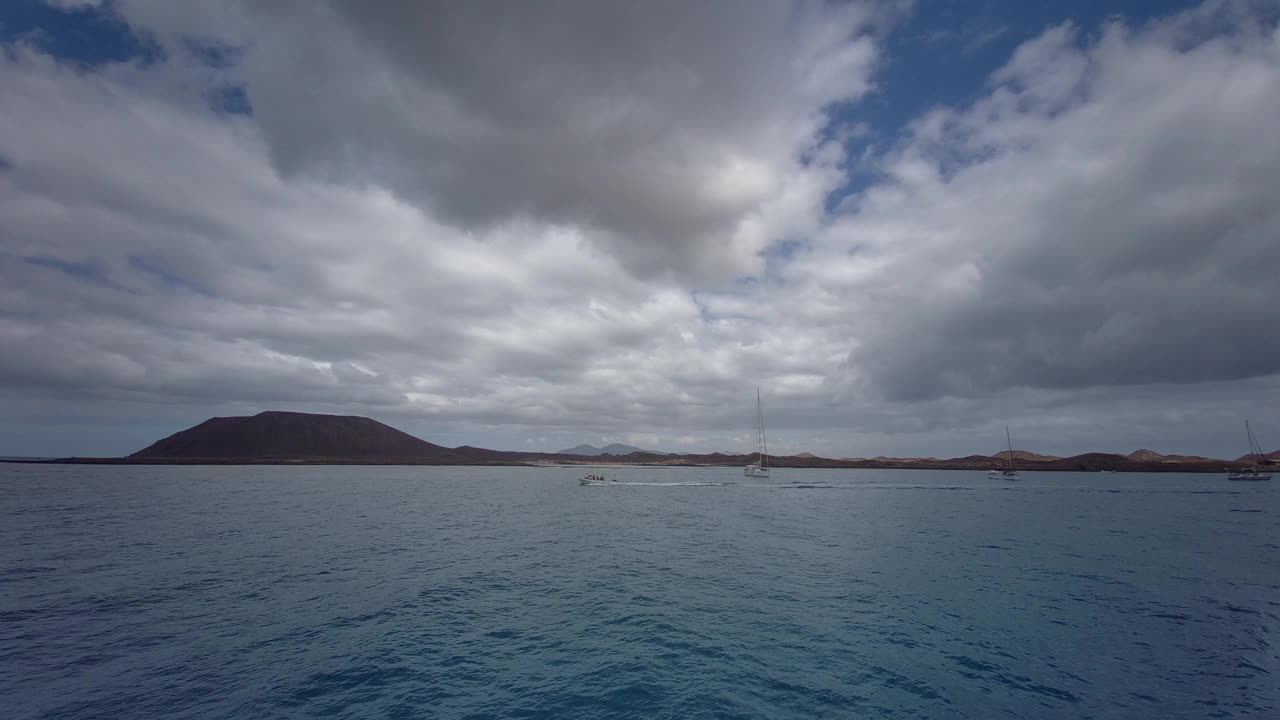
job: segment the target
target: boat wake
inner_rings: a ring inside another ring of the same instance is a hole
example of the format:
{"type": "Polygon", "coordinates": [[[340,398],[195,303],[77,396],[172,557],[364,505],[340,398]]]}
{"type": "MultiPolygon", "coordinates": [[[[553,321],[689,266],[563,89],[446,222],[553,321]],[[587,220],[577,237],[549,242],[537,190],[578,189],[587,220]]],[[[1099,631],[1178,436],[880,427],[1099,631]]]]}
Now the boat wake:
{"type": "Polygon", "coordinates": [[[631,486],[675,487],[694,487],[727,486],[734,485],[737,483],[726,482],[704,481],[664,482],[624,481],[617,481],[606,483],[589,483],[588,485],[631,486]]]}

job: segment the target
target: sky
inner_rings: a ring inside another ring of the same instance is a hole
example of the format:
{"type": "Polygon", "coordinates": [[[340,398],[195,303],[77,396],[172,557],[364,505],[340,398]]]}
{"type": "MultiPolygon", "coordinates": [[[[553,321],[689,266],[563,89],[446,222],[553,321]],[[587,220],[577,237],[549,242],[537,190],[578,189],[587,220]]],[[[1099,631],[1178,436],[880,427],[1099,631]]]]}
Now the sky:
{"type": "Polygon", "coordinates": [[[1234,458],[1246,452],[1245,418],[1268,450],[1280,441],[1280,0],[1083,2],[910,0],[648,2],[254,2],[250,0],[19,0],[0,4],[0,455],[124,455],[207,418],[275,410],[366,415],[438,444],[539,451],[616,441],[667,452],[752,451],[757,386],[762,394],[771,452],[843,457],[988,455],[1002,448],[1007,425],[1017,448],[1058,455],[1150,450],[1234,458]]]}

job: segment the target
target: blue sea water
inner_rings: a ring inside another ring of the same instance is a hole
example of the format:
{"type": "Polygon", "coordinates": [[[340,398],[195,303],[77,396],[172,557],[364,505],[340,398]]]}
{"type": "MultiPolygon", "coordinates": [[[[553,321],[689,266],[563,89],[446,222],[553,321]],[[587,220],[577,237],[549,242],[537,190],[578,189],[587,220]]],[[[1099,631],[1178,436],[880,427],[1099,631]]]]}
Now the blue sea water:
{"type": "Polygon", "coordinates": [[[618,469],[615,487],[579,487],[579,470],[546,468],[332,467],[120,467],[0,465],[0,714],[7,718],[1231,718],[1280,716],[1280,483],[1228,483],[1220,476],[1030,473],[1016,485],[971,472],[779,470],[769,482],[745,479],[737,469],[618,469]]]}

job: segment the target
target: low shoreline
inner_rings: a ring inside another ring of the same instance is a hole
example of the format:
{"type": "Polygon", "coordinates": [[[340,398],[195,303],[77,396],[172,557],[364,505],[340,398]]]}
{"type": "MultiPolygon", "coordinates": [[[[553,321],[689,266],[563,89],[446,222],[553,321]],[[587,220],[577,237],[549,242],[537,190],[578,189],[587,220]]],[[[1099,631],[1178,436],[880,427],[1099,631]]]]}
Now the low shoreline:
{"type": "MultiPolygon", "coordinates": [[[[569,469],[590,468],[643,468],[648,469],[735,468],[743,466],[738,462],[709,463],[684,460],[656,462],[594,462],[587,460],[561,460],[515,459],[476,460],[423,458],[419,459],[389,458],[385,459],[283,458],[106,458],[80,457],[56,458],[12,458],[0,458],[0,463],[52,465],[205,466],[394,466],[517,467],[569,469]]],[[[1019,462],[1016,467],[1021,472],[1151,473],[1179,473],[1218,474],[1246,467],[1240,462],[1224,461],[1220,464],[1202,463],[1132,463],[1137,466],[1125,467],[1118,463],[1109,467],[1104,464],[1082,463],[1075,467],[1061,461],[1043,463],[1019,462]]],[[[773,469],[800,470],[808,469],[889,470],[938,470],[984,472],[995,466],[937,461],[916,463],[864,462],[807,458],[800,462],[788,462],[784,458],[772,464],[773,469]]]]}

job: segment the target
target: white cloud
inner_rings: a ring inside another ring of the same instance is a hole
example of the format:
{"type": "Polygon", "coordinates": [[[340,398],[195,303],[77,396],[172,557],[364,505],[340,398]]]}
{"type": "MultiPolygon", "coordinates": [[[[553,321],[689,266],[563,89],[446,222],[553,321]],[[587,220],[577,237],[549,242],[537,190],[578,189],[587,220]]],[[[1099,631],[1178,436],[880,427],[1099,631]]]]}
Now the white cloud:
{"type": "Polygon", "coordinates": [[[132,67],[85,73],[25,50],[0,63],[2,149],[14,168],[0,177],[0,220],[4,233],[0,366],[5,383],[56,397],[76,396],[95,403],[151,400],[222,406],[227,403],[339,408],[441,419],[441,423],[592,425],[623,433],[637,419],[656,428],[672,422],[689,390],[679,380],[737,385],[742,367],[729,345],[739,342],[732,331],[706,335],[693,296],[674,281],[642,280],[590,241],[593,229],[515,219],[473,231],[445,225],[379,186],[357,186],[276,174],[261,135],[249,119],[210,115],[186,93],[169,99],[151,83],[134,83],[132,67]],[[720,366],[707,370],[701,360],[715,356],[720,366]]]}
{"type": "Polygon", "coordinates": [[[888,5],[754,2],[647,3],[638,7],[590,2],[401,4],[333,2],[265,6],[251,3],[204,3],[193,13],[146,0],[122,2],[122,16],[158,37],[178,57],[196,36],[244,50],[235,74],[242,80],[276,168],[286,175],[378,183],[448,224],[480,231],[516,219],[584,227],[587,240],[621,259],[635,273],[711,277],[757,270],[756,254],[782,236],[811,229],[811,212],[840,179],[828,162],[806,161],[819,146],[829,104],[857,99],[868,91],[877,56],[874,32],[894,12],[888,5]]]}
{"type": "Polygon", "coordinates": [[[436,441],[521,447],[533,433],[551,450],[601,438],[661,449],[741,450],[752,445],[753,385],[762,384],[776,448],[833,455],[958,454],[999,449],[998,425],[1014,416],[1018,444],[1053,453],[1105,448],[1103,440],[1157,446],[1143,426],[1188,445],[1155,449],[1206,453],[1235,446],[1226,419],[1277,394],[1276,334],[1280,142],[1269,124],[1280,110],[1280,41],[1241,4],[1215,4],[1143,29],[1111,25],[1095,36],[1068,23],[1024,44],[970,107],[934,109],[872,162],[885,177],[828,216],[825,197],[848,179],[840,140],[858,130],[826,128],[828,104],[869,92],[888,11],[872,5],[669,5],[643,11],[587,4],[566,15],[515,3],[506,17],[453,5],[427,23],[437,42],[424,42],[418,4],[396,16],[353,4],[263,5],[120,2],[119,13],[168,47],[168,62],[75,69],[28,48],[10,47],[0,62],[0,385],[10,412],[42,419],[106,412],[185,418],[273,408],[372,414],[436,441]],[[254,115],[210,112],[208,90],[244,81],[254,115]],[[238,47],[232,67],[209,68],[191,32],[238,47]]]}
{"type": "Polygon", "coordinates": [[[812,255],[789,268],[793,278],[822,277],[824,291],[841,288],[861,317],[848,325],[859,340],[850,362],[892,397],[915,399],[947,395],[979,396],[1017,386],[1060,388],[1241,379],[1280,372],[1280,340],[1260,329],[1280,325],[1274,269],[1280,261],[1280,141],[1269,120],[1280,111],[1280,53],[1274,32],[1220,13],[1217,34],[1196,38],[1187,30],[1219,6],[1208,7],[1137,31],[1113,24],[1083,46],[1073,26],[1059,26],[1024,44],[992,79],[990,93],[967,108],[937,110],[917,123],[911,135],[882,160],[890,181],[863,194],[849,213],[832,224],[812,255]]]}

